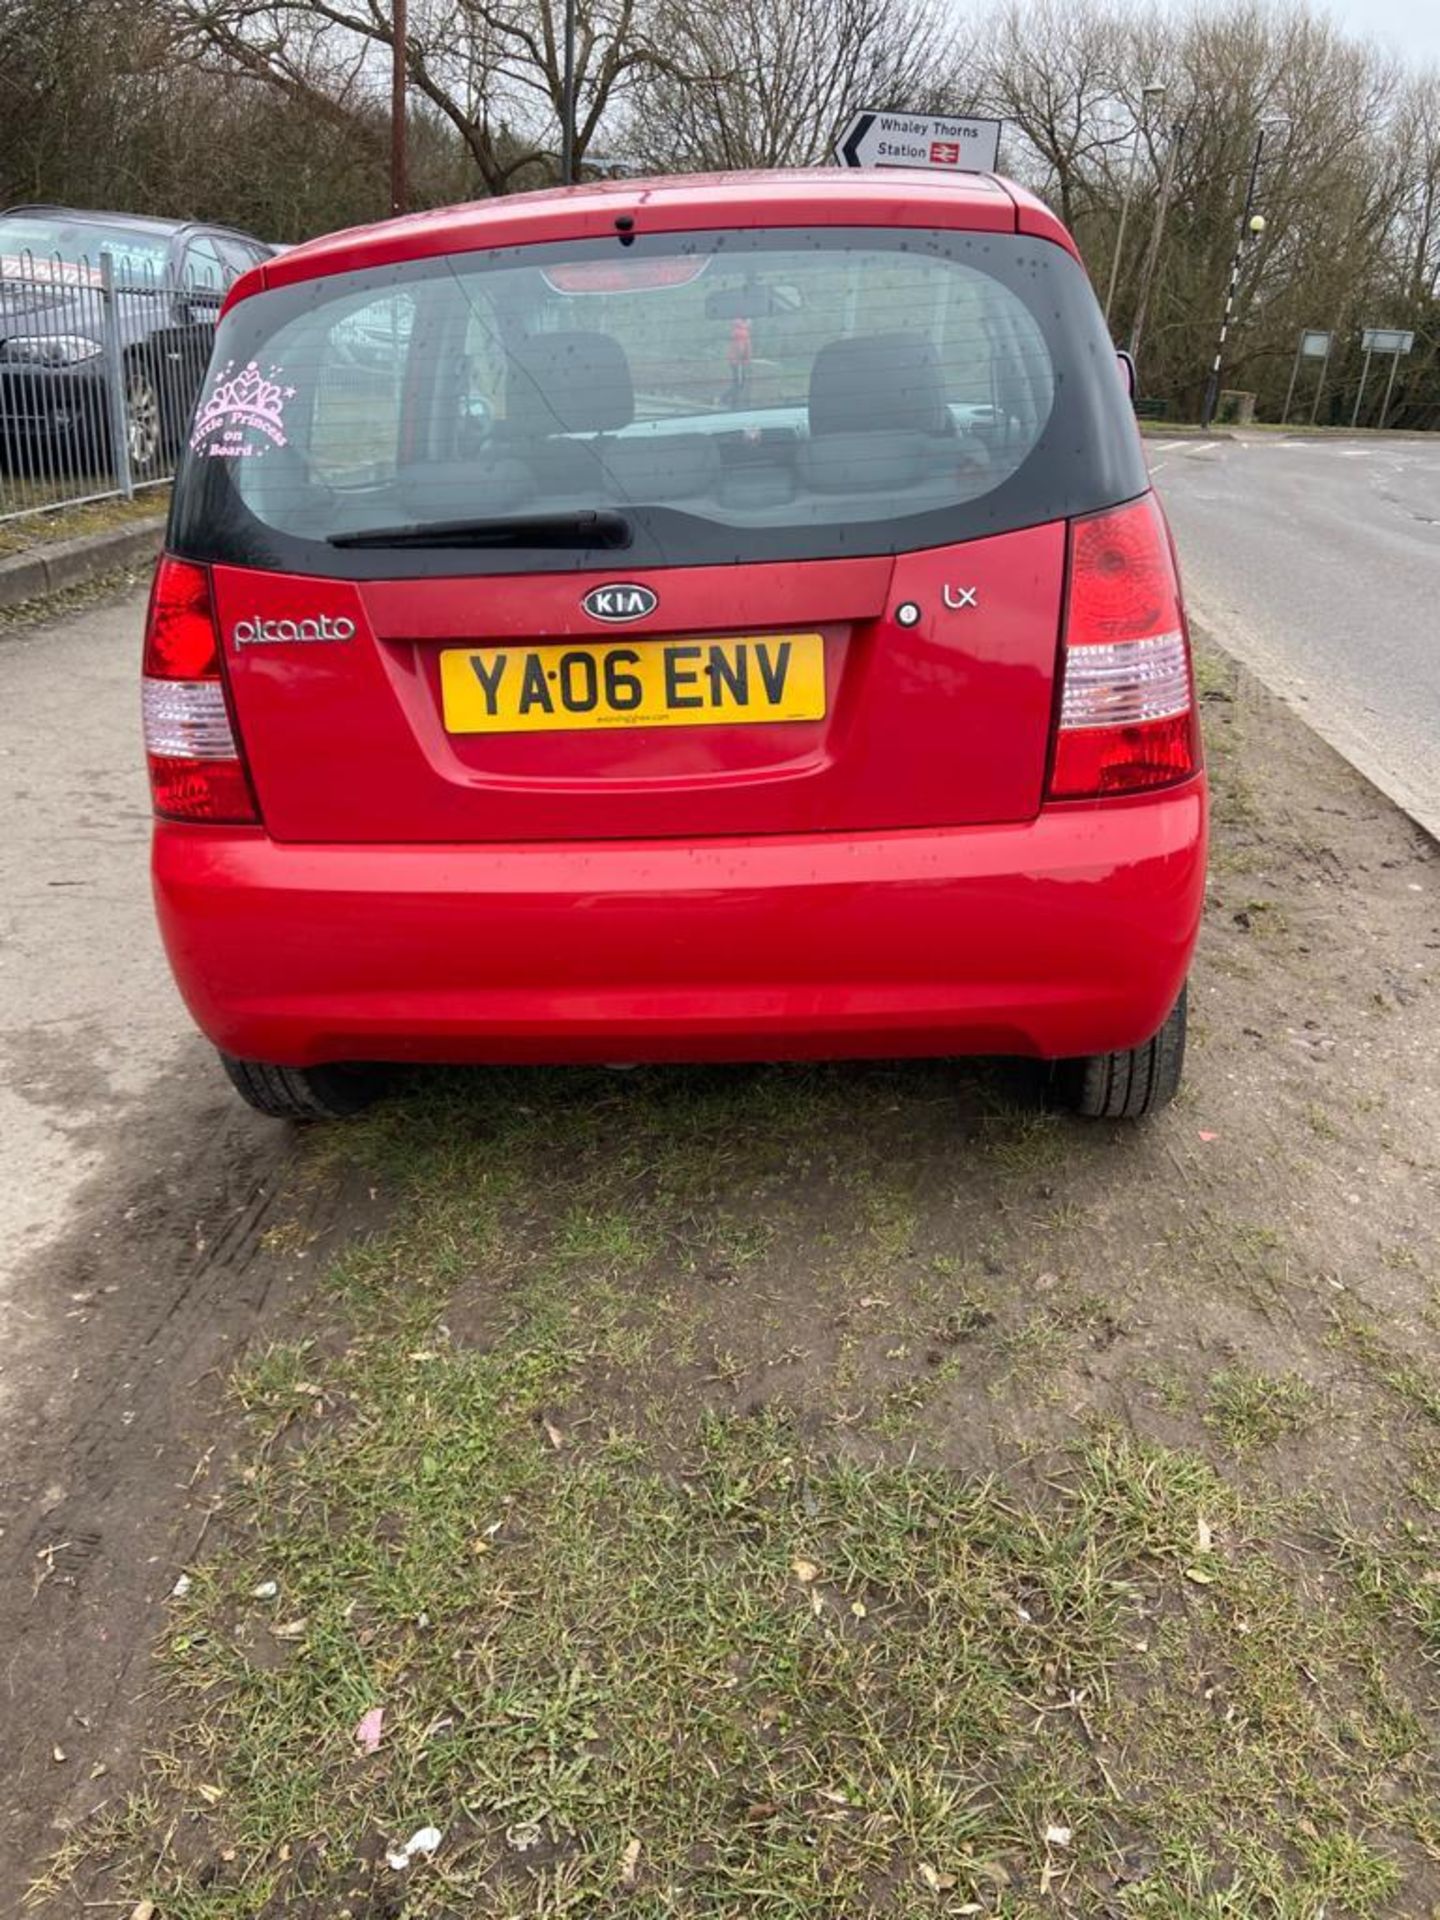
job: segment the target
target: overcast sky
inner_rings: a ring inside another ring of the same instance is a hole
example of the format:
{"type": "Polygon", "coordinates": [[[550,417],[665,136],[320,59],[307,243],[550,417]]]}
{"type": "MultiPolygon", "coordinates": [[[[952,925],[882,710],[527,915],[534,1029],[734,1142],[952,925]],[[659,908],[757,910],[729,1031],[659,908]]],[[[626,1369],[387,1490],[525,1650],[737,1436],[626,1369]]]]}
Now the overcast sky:
{"type": "Polygon", "coordinates": [[[1330,0],[1330,10],[1338,22],[1354,37],[1373,39],[1404,57],[1416,67],[1440,66],[1440,0],[1330,0]]]}
{"type": "MultiPolygon", "coordinates": [[[[1326,11],[1350,38],[1373,41],[1403,59],[1415,69],[1440,68],[1440,0],[1310,0],[1316,11],[1326,11]]],[[[1219,0],[1160,0],[1160,5],[1173,10],[1180,18],[1193,11],[1202,11],[1219,0]]],[[[985,11],[962,1],[960,12],[985,11]]],[[[1143,7],[1147,0],[1132,0],[1137,7],[1143,7]]]]}

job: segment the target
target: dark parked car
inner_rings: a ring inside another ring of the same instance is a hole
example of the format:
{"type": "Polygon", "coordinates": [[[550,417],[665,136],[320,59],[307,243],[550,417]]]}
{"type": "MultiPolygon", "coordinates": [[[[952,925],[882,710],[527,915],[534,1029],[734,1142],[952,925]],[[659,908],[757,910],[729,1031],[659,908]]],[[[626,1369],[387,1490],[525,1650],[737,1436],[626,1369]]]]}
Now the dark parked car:
{"type": "Polygon", "coordinates": [[[221,227],[43,205],[23,205],[0,212],[0,458],[10,474],[32,478],[64,471],[91,471],[108,465],[112,439],[111,393],[107,381],[105,255],[111,267],[115,336],[131,471],[136,479],[153,478],[171,464],[209,359],[221,305],[230,282],[274,251],[254,237],[221,227]]]}

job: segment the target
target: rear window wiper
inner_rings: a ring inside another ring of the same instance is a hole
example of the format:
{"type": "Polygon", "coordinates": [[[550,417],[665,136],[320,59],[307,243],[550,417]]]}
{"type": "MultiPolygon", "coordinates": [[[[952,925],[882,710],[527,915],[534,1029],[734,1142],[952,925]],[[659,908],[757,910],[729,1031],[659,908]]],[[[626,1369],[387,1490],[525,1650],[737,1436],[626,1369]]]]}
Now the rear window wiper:
{"type": "Polygon", "coordinates": [[[451,547],[492,546],[625,548],[633,537],[630,524],[622,514],[605,509],[504,516],[381,527],[328,536],[328,543],[338,548],[451,547]]]}

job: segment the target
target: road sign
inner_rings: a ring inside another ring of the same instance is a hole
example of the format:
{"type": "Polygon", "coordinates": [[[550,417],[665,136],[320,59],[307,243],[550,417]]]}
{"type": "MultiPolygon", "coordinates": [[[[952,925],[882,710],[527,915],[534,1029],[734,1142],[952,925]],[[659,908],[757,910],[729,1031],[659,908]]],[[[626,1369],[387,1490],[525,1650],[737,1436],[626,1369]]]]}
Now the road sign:
{"type": "Polygon", "coordinates": [[[999,120],[949,117],[864,110],[856,111],[840,135],[834,152],[837,163],[846,167],[917,167],[944,172],[990,172],[996,168],[1001,124],[999,120]]]}
{"type": "Polygon", "coordinates": [[[1319,359],[1321,366],[1311,411],[1311,424],[1315,420],[1321,392],[1325,382],[1334,335],[1329,330],[1305,329],[1300,333],[1281,417],[1282,426],[1287,422],[1303,359],[1319,359]]]}
{"type": "Polygon", "coordinates": [[[1362,331],[1363,362],[1360,381],[1350,423],[1353,428],[1358,423],[1373,354],[1390,355],[1392,362],[1378,424],[1383,428],[1386,422],[1400,357],[1408,355],[1413,348],[1414,332],[1406,330],[1367,328],[1362,331]]]}
{"type": "Polygon", "coordinates": [[[1413,350],[1414,332],[1402,330],[1366,328],[1362,334],[1362,347],[1365,353],[1407,355],[1413,350]]]}

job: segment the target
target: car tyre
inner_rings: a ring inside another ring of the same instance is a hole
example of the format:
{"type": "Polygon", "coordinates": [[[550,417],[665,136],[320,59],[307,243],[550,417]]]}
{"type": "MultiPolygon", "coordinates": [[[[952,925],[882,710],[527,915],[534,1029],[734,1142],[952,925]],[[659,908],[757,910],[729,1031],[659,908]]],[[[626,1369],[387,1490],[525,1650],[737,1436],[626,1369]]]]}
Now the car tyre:
{"type": "Polygon", "coordinates": [[[241,1060],[220,1051],[219,1059],[233,1087],[254,1110],[268,1117],[301,1122],[348,1119],[368,1108],[384,1090],[384,1077],[378,1068],[347,1064],[325,1065],[309,1068],[294,1068],[241,1060]]]}
{"type": "Polygon", "coordinates": [[[1060,1062],[1053,1079],[1059,1104],[1084,1117],[1102,1119],[1140,1119],[1170,1104],[1181,1082],[1185,1052],[1187,1019],[1187,989],[1182,988],[1178,1001],[1159,1031],[1148,1041],[1135,1048],[1060,1062]]]}
{"type": "Polygon", "coordinates": [[[163,406],[160,393],[149,371],[143,365],[133,364],[126,369],[124,384],[124,408],[126,441],[132,480],[141,481],[157,477],[164,468],[166,449],[163,406]]]}

